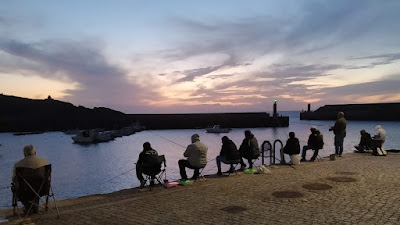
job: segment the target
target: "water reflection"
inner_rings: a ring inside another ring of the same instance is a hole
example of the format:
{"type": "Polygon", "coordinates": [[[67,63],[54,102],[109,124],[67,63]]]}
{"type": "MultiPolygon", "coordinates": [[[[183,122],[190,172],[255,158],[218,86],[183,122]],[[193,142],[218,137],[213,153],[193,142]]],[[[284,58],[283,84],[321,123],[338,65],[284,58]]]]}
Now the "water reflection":
{"type": "MultiPolygon", "coordinates": [[[[239,147],[244,137],[244,129],[232,129],[230,133],[224,134],[210,134],[201,129],[190,129],[186,130],[161,130],[143,131],[127,137],[119,138],[110,142],[84,146],[73,143],[71,137],[61,132],[51,132],[42,134],[21,136],[15,136],[9,133],[0,133],[0,178],[0,188],[9,186],[11,179],[13,164],[23,157],[22,149],[25,144],[32,144],[36,147],[38,156],[46,158],[53,166],[53,188],[57,199],[64,199],[92,194],[107,193],[128,188],[137,187],[139,183],[136,177],[134,168],[143,143],[149,141],[154,149],[166,156],[167,166],[167,175],[169,180],[174,180],[179,178],[178,160],[182,158],[186,147],[191,141],[190,137],[193,133],[198,133],[202,142],[208,145],[209,149],[208,156],[209,163],[205,169],[205,173],[216,173],[215,157],[219,154],[221,146],[221,138],[226,135],[239,147]]],[[[272,143],[279,138],[284,144],[287,139],[287,134],[291,131],[295,132],[300,141],[301,146],[306,145],[310,130],[310,126],[315,125],[324,135],[324,149],[320,151],[320,156],[326,156],[334,152],[333,139],[333,133],[328,131],[329,127],[335,121],[300,121],[297,117],[290,118],[290,127],[280,128],[254,128],[250,129],[261,145],[266,139],[272,143]]],[[[349,121],[345,146],[346,152],[351,152],[354,145],[359,143],[359,130],[364,129],[373,134],[377,122],[349,121]]],[[[400,122],[379,122],[387,132],[388,136],[385,145],[385,149],[400,148],[400,130],[398,129],[400,122]]],[[[3,188],[0,192],[0,208],[11,207],[11,189],[3,188]]],[[[280,145],[276,143],[276,158],[280,159],[279,153],[280,145]]],[[[227,170],[229,166],[223,164],[223,170],[227,170]]],[[[190,171],[187,176],[192,175],[190,171]]],[[[264,161],[269,162],[269,158],[264,161]]],[[[261,162],[256,162],[257,166],[261,162]]]]}

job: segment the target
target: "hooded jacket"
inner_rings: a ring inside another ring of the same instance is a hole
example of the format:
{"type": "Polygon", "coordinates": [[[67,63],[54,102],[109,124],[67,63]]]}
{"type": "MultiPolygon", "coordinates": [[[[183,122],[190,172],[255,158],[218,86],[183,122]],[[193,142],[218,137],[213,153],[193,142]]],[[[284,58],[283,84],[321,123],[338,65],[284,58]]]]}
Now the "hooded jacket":
{"type": "Polygon", "coordinates": [[[258,157],[260,154],[260,150],[259,148],[257,139],[255,138],[253,134],[249,135],[251,136],[245,138],[242,143],[239,149],[240,152],[242,156],[246,157],[244,158],[253,157],[258,157]]]}
{"type": "Polygon", "coordinates": [[[236,146],[232,140],[229,140],[224,143],[223,144],[221,148],[220,155],[220,156],[224,156],[229,160],[236,160],[240,159],[240,155],[239,151],[238,151],[236,146]]]}
{"type": "Polygon", "coordinates": [[[201,168],[206,166],[207,162],[207,156],[208,148],[204,143],[200,142],[199,135],[195,134],[191,137],[192,144],[188,145],[186,151],[184,152],[184,156],[187,157],[187,158],[189,162],[193,167],[197,167],[201,168]]]}
{"type": "Polygon", "coordinates": [[[318,149],[322,149],[324,144],[323,140],[323,136],[320,132],[319,130],[314,130],[310,135],[308,141],[308,145],[313,147],[314,148],[318,149]]]}
{"type": "Polygon", "coordinates": [[[301,153],[300,152],[300,146],[298,138],[294,137],[288,139],[285,146],[284,145],[284,150],[283,150],[285,154],[293,155],[301,153]]]}
{"type": "Polygon", "coordinates": [[[378,125],[374,128],[376,129],[376,133],[374,137],[374,140],[378,140],[383,142],[381,143],[384,143],[386,138],[386,131],[380,126],[382,125],[378,125]]]}

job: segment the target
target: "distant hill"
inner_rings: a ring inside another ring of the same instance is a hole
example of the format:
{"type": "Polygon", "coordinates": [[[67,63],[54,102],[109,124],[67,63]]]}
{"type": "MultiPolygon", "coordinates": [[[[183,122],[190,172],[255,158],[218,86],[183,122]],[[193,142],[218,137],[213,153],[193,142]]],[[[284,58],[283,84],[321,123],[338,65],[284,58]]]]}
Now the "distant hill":
{"type": "Polygon", "coordinates": [[[89,129],[96,128],[115,129],[130,125],[131,123],[124,113],[107,108],[101,107],[96,107],[91,109],[81,106],[75,106],[71,103],[55,100],[49,97],[49,99],[39,100],[10,96],[0,94],[0,132],[18,132],[41,131],[59,131],[73,129],[89,129]]]}
{"type": "Polygon", "coordinates": [[[349,120],[360,120],[383,121],[400,121],[400,103],[377,103],[373,104],[355,104],[333,105],[326,105],[314,111],[303,112],[299,115],[301,120],[336,120],[337,116],[337,113],[341,111],[345,113],[345,118],[349,120]]]}

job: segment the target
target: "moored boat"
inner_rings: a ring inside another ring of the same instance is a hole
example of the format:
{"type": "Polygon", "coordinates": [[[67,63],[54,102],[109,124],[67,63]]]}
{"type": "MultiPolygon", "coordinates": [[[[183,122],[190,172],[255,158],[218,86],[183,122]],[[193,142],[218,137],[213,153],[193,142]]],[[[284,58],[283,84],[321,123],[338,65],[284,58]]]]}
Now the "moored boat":
{"type": "Polygon", "coordinates": [[[211,128],[206,128],[206,131],[209,133],[230,133],[228,132],[232,129],[228,128],[223,128],[219,125],[215,125],[211,128]]]}

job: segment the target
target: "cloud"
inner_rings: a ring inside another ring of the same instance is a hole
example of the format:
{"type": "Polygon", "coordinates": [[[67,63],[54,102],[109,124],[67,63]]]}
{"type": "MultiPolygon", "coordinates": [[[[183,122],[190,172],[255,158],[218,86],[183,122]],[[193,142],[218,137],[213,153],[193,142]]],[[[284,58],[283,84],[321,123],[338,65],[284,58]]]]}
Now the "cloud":
{"type": "MultiPolygon", "coordinates": [[[[78,89],[71,89],[64,91],[68,94],[64,99],[75,104],[80,104],[91,107],[96,106],[104,106],[133,111],[133,108],[141,106],[141,97],[147,95],[158,96],[154,92],[147,90],[128,79],[127,72],[116,65],[112,65],[104,56],[101,51],[101,46],[96,45],[93,41],[90,44],[86,42],[50,41],[35,43],[25,43],[14,40],[10,40],[0,39],[0,50],[20,59],[38,64],[36,67],[25,67],[26,71],[31,71],[31,74],[39,75],[47,79],[62,80],[72,82],[76,82],[80,85],[78,89]],[[37,69],[33,74],[33,70],[37,69]]],[[[8,68],[10,73],[21,68],[8,68]]]]}

